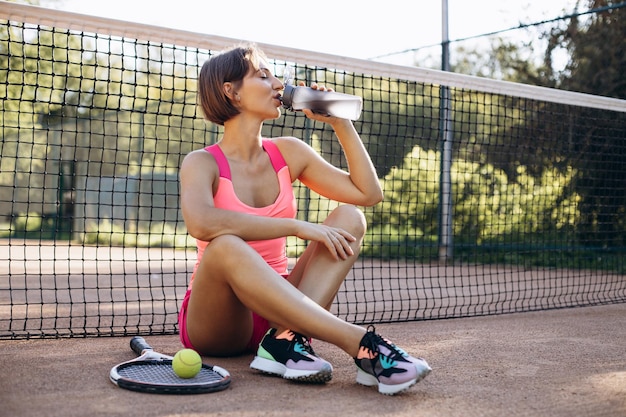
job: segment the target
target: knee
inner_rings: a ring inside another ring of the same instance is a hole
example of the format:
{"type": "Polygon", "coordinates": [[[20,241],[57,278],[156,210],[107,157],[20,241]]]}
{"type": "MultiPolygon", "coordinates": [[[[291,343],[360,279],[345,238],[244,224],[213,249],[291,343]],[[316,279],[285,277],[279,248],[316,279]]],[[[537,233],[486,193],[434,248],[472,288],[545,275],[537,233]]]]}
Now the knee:
{"type": "Polygon", "coordinates": [[[343,228],[359,239],[363,237],[367,229],[367,225],[365,216],[362,210],[353,205],[345,204],[347,205],[341,205],[334,209],[327,220],[330,225],[343,228]]]}
{"type": "Polygon", "coordinates": [[[217,263],[222,264],[228,267],[228,262],[231,260],[237,261],[249,247],[245,241],[239,237],[234,235],[222,235],[213,239],[206,248],[203,256],[203,260],[209,260],[213,264],[217,263]]]}

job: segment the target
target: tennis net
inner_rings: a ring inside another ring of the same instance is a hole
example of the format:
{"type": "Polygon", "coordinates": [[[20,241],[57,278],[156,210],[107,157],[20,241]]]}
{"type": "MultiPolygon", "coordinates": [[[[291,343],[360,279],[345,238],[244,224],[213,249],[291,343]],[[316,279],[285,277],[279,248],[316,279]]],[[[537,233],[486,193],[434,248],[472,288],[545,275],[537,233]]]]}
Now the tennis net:
{"type": "MultiPolygon", "coordinates": [[[[364,112],[356,126],[371,155],[385,193],[385,202],[365,210],[370,225],[360,259],[340,290],[333,311],[351,322],[364,323],[450,318],[626,302],[626,101],[615,99],[341,57],[261,44],[277,75],[287,64],[296,68],[296,80],[323,83],[339,91],[363,96],[364,112]]],[[[3,2],[0,11],[0,81],[2,138],[0,152],[0,339],[177,333],[177,311],[196,258],[194,241],[187,236],[178,205],[178,166],[186,153],[217,141],[221,129],[202,120],[196,106],[196,78],[202,62],[237,40],[3,2]]],[[[292,112],[264,126],[264,136],[299,136],[337,166],[347,167],[330,129],[292,112]]],[[[321,222],[335,205],[297,185],[300,218],[321,222]]],[[[289,238],[289,257],[296,260],[306,243],[289,238]]]]}

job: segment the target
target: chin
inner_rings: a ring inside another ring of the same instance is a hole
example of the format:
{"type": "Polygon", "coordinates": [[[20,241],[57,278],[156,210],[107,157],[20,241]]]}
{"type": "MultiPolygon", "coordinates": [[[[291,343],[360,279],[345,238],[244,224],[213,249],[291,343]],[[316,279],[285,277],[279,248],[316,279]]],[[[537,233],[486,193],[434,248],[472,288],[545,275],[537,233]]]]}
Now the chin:
{"type": "Polygon", "coordinates": [[[277,119],[281,117],[282,115],[281,109],[279,108],[278,107],[275,113],[271,118],[272,119],[277,119]]]}

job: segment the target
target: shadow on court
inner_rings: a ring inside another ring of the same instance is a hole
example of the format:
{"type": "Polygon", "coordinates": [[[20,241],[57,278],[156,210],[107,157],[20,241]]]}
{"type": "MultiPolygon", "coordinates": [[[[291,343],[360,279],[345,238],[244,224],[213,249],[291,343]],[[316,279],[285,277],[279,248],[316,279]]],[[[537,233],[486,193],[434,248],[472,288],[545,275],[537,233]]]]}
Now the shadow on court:
{"type": "MultiPolygon", "coordinates": [[[[205,362],[218,364],[228,369],[234,378],[231,387],[223,392],[190,396],[170,396],[135,393],[115,387],[107,378],[112,365],[135,357],[128,347],[129,337],[109,337],[76,339],[0,341],[0,416],[261,416],[331,416],[340,415],[439,416],[626,416],[626,303],[612,305],[470,318],[387,324],[377,326],[378,330],[411,353],[424,356],[434,369],[431,375],[405,393],[392,397],[382,396],[372,388],[359,386],[354,382],[355,370],[352,360],[340,350],[322,342],[314,342],[315,351],[334,364],[334,379],[326,385],[303,385],[259,374],[247,368],[252,356],[230,358],[204,358],[205,362]]],[[[170,355],[180,348],[177,335],[146,338],[156,350],[170,355]]]]}

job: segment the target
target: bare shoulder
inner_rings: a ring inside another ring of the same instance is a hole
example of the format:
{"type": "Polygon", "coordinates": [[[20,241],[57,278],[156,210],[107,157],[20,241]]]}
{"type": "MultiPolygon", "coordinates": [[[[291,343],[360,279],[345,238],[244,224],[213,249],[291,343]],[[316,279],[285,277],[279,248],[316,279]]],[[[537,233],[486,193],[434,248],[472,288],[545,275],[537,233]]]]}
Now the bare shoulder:
{"type": "Polygon", "coordinates": [[[213,161],[215,164],[215,160],[212,154],[208,152],[203,149],[198,149],[188,153],[184,158],[182,164],[187,165],[199,163],[205,163],[208,161],[213,161]]]}
{"type": "Polygon", "coordinates": [[[202,172],[206,175],[217,174],[218,170],[217,163],[212,154],[202,149],[198,149],[187,154],[184,158],[180,170],[182,176],[186,173],[202,172]]]}
{"type": "Polygon", "coordinates": [[[310,153],[314,153],[314,150],[307,144],[303,141],[295,137],[290,137],[280,137],[271,139],[277,146],[285,159],[289,159],[297,157],[301,157],[309,155],[310,153]]]}
{"type": "Polygon", "coordinates": [[[273,141],[279,149],[288,166],[293,180],[300,178],[306,168],[318,161],[322,160],[318,153],[310,146],[300,139],[293,137],[281,137],[273,139],[273,141]]]}

